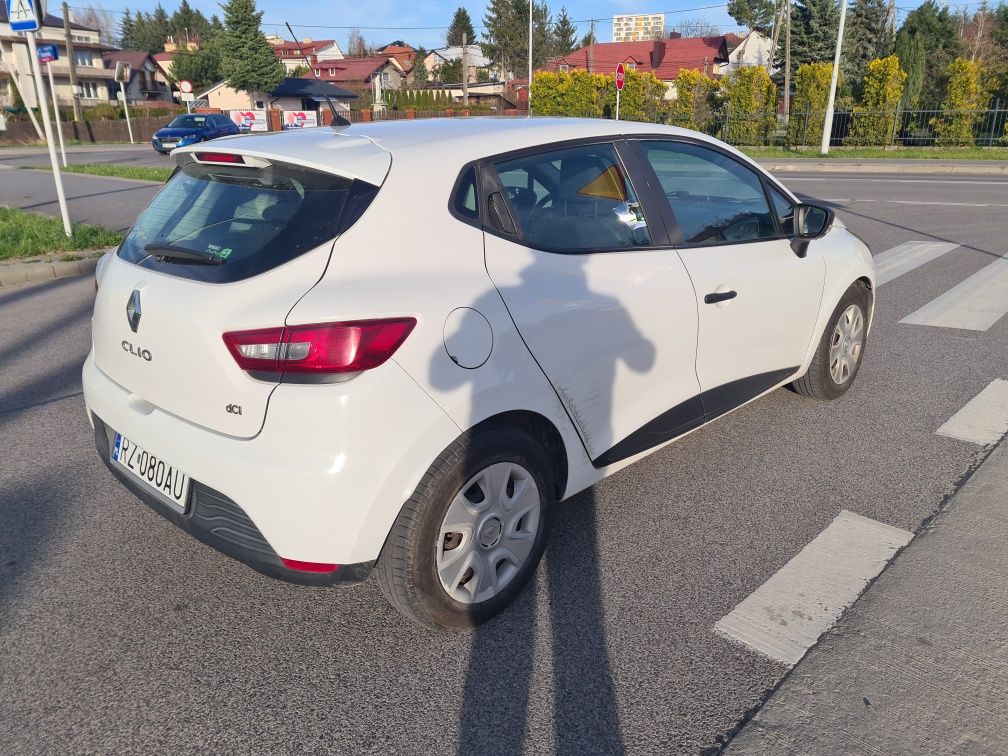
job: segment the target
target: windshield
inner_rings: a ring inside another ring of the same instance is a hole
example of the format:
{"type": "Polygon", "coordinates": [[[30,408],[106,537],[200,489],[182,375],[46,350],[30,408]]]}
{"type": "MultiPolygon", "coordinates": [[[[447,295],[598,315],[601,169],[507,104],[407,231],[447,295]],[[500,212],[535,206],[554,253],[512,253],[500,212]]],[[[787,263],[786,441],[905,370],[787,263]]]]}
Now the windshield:
{"type": "Polygon", "coordinates": [[[167,128],[201,128],[205,126],[207,121],[207,117],[200,115],[180,115],[174,119],[168,124],[167,128]]]}
{"type": "Polygon", "coordinates": [[[360,197],[372,198],[377,188],[360,181],[283,164],[259,168],[231,165],[211,165],[189,162],[177,171],[145,210],[122,243],[118,255],[125,260],[166,273],[208,282],[224,283],[244,279],[272,269],[337,237],[344,208],[351,196],[353,208],[360,208],[360,197]],[[198,265],[193,257],[209,259],[214,265],[198,265]]]}

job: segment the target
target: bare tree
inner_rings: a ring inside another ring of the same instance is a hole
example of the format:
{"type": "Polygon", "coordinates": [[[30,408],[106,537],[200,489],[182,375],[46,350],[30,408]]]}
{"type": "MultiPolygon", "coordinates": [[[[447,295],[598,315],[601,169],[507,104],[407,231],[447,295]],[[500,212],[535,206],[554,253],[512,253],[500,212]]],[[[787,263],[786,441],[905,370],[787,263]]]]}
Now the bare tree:
{"type": "Polygon", "coordinates": [[[679,22],[672,26],[671,30],[678,33],[685,38],[708,37],[721,36],[722,33],[719,27],[707,20],[702,18],[691,18],[679,22]]]}
{"type": "Polygon", "coordinates": [[[355,28],[350,30],[348,40],[347,55],[351,57],[361,57],[373,54],[374,48],[368,45],[359,29],[355,28]]]}
{"type": "Polygon", "coordinates": [[[100,42],[104,44],[114,44],[118,42],[117,32],[119,23],[113,13],[99,5],[89,4],[82,9],[71,12],[71,20],[76,23],[97,29],[100,36],[100,42]]]}

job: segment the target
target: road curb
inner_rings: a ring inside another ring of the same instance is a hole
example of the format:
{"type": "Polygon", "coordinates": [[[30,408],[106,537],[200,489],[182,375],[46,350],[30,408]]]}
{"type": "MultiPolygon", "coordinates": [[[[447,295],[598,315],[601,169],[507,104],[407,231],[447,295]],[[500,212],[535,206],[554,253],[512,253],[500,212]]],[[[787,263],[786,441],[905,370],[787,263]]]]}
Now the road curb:
{"type": "Polygon", "coordinates": [[[62,260],[58,259],[46,260],[22,261],[7,263],[0,263],[0,288],[8,288],[67,277],[90,274],[94,272],[98,260],[105,251],[90,253],[80,259],[72,260],[62,260]]]}
{"type": "Polygon", "coordinates": [[[909,174],[924,175],[1008,175],[1008,163],[992,161],[991,165],[940,163],[932,165],[915,163],[903,164],[895,160],[883,163],[872,162],[822,161],[811,160],[807,162],[791,161],[776,162],[757,160],[761,166],[771,172],[808,172],[841,173],[909,174]]]}

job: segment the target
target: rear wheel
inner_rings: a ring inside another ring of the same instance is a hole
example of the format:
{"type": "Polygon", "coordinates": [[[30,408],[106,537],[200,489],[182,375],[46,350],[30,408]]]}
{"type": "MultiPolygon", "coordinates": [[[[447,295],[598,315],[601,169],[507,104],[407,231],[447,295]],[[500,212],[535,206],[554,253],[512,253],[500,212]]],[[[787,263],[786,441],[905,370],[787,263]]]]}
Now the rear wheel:
{"type": "Polygon", "coordinates": [[[528,582],[543,554],[548,536],[555,487],[550,463],[539,444],[521,430],[507,425],[461,436],[436,459],[400,513],[381,552],[376,571],[381,589],[392,604],[407,616],[427,626],[454,629],[474,627],[502,611],[528,582]]]}
{"type": "Polygon", "coordinates": [[[869,310],[869,295],[864,283],[856,282],[845,293],[836,307],[829,321],[807,372],[790,385],[799,393],[818,400],[828,400],[838,398],[848,391],[861,367],[867,331],[867,321],[869,310]]]}

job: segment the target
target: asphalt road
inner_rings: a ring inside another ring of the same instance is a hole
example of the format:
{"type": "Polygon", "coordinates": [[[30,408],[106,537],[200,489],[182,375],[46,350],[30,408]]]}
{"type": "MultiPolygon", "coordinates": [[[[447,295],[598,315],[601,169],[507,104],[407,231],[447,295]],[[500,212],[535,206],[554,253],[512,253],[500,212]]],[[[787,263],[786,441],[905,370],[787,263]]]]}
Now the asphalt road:
{"type": "Polygon", "coordinates": [[[985,331],[959,331],[897,322],[1005,253],[1003,208],[1008,205],[1008,182],[1001,180],[788,175],[784,180],[800,192],[831,200],[846,223],[878,253],[908,240],[950,240],[962,246],[880,287],[876,321],[855,388],[838,402],[820,405],[782,389],[665,448],[564,504],[538,580],[503,617],[473,633],[448,635],[417,628],[388,607],[373,582],[338,590],[300,588],[266,579],[178,531],[119,486],[96,458],[80,392],[79,368],[89,347],[90,279],[67,279],[0,293],[0,670],[0,740],[6,753],[295,752],[447,753],[587,752],[679,753],[716,749],[783,676],[786,668],[716,635],[712,626],[807,544],[843,509],[915,531],[981,456],[978,446],[935,434],[935,430],[995,378],[1008,378],[1008,316],[985,331]]]}
{"type": "MultiPolygon", "coordinates": [[[[149,142],[145,142],[135,145],[75,145],[67,148],[68,163],[75,164],[102,163],[129,166],[169,167],[174,165],[172,159],[153,150],[149,142]]],[[[4,148],[0,152],[0,167],[7,166],[18,167],[25,166],[48,167],[50,163],[48,151],[44,147],[29,146],[4,148]]]]}

